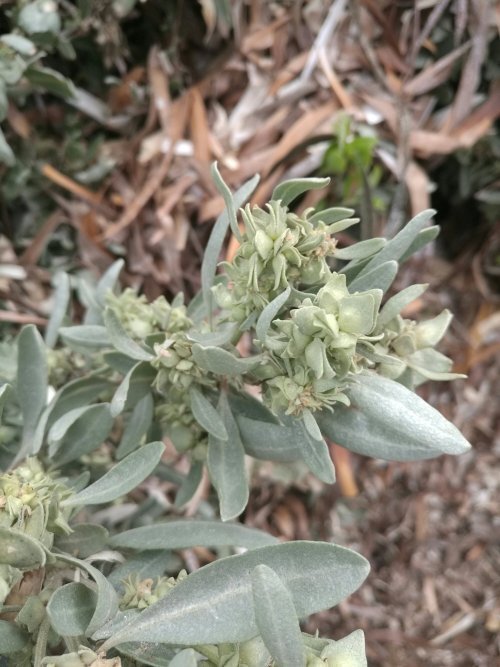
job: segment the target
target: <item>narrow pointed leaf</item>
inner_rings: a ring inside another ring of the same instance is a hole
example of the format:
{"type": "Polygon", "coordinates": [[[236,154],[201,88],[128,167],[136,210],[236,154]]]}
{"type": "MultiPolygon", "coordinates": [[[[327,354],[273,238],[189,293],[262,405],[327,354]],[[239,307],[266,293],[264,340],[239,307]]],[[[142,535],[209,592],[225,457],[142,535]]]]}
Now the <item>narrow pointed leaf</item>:
{"type": "Polygon", "coordinates": [[[314,475],[324,482],[330,484],[335,483],[335,470],[326,443],[322,438],[319,440],[313,436],[302,419],[295,419],[293,423],[293,427],[302,437],[298,438],[301,455],[301,457],[314,475]]]}
{"type": "Polygon", "coordinates": [[[237,424],[231,412],[226,393],[222,392],[219,401],[218,408],[228,435],[228,440],[220,440],[209,433],[209,439],[207,461],[210,476],[219,498],[221,519],[225,521],[235,518],[243,511],[247,504],[249,492],[245,468],[245,453],[237,424]]]}
{"type": "Polygon", "coordinates": [[[73,526],[73,531],[68,535],[57,535],[55,539],[55,546],[60,550],[80,558],[86,558],[102,550],[106,547],[109,535],[107,530],[102,525],[82,523],[73,526]]]}
{"type": "Polygon", "coordinates": [[[34,325],[27,325],[21,331],[18,338],[18,364],[16,390],[19,404],[21,408],[23,419],[23,429],[22,442],[23,446],[29,445],[35,432],[38,420],[47,401],[48,373],[45,345],[40,334],[34,325]]]}
{"type": "Polygon", "coordinates": [[[0,387],[0,424],[3,412],[4,405],[6,404],[8,398],[11,393],[11,386],[8,384],[4,384],[4,385],[0,387]]]}
{"type": "Polygon", "coordinates": [[[299,622],[290,592],[277,574],[266,565],[260,564],[252,570],[251,576],[254,610],[257,627],[266,647],[274,660],[277,667],[305,667],[305,654],[299,622]]]}
{"type": "Polygon", "coordinates": [[[116,391],[111,402],[110,410],[113,417],[117,416],[132,404],[134,404],[148,394],[152,383],[157,372],[149,364],[142,362],[138,362],[128,371],[116,391]]]}
{"type": "Polygon", "coordinates": [[[434,240],[440,234],[440,226],[436,225],[427,227],[420,231],[410,245],[400,258],[399,263],[401,264],[407,260],[411,256],[417,252],[423,247],[434,240]]]}
{"type": "Polygon", "coordinates": [[[315,213],[307,219],[313,224],[320,222],[320,221],[327,225],[330,225],[341,222],[346,222],[346,227],[336,229],[335,231],[340,231],[360,221],[352,218],[355,212],[354,209],[339,207],[332,207],[315,213]]]}
{"type": "Polygon", "coordinates": [[[63,321],[67,311],[69,303],[71,291],[70,286],[70,280],[68,274],[63,271],[55,275],[54,281],[56,288],[53,297],[53,303],[51,315],[45,331],[45,340],[46,344],[49,348],[53,348],[57,340],[59,333],[59,329],[63,321]]]}
{"type": "Polygon", "coordinates": [[[133,489],[152,473],[160,460],[165,448],[163,442],[152,442],[131,453],[95,482],[79,493],[64,500],[61,504],[65,506],[103,504],[112,501],[133,489]]]}
{"type": "Polygon", "coordinates": [[[211,174],[218,191],[223,197],[226,208],[228,214],[229,222],[232,232],[238,241],[241,241],[241,233],[238,226],[237,217],[237,208],[231,191],[223,179],[218,169],[217,162],[214,162],[211,167],[211,174]]]}
{"type": "Polygon", "coordinates": [[[277,538],[256,529],[246,527],[237,523],[223,523],[216,521],[189,519],[183,519],[164,522],[132,529],[118,534],[110,538],[109,545],[115,548],[127,548],[143,550],[167,549],[172,550],[186,549],[197,546],[203,546],[209,548],[224,546],[237,546],[251,549],[278,542],[277,538]]]}
{"type": "Polygon", "coordinates": [[[369,270],[390,260],[394,260],[399,261],[407,251],[418,235],[426,226],[429,220],[435,215],[436,211],[429,209],[418,214],[411,220],[406,225],[395,237],[388,241],[384,248],[368,263],[365,270],[369,270]]]}
{"type": "Polygon", "coordinates": [[[350,450],[365,455],[387,460],[404,461],[417,460],[435,457],[441,454],[460,454],[470,450],[470,445],[454,425],[441,414],[417,395],[399,383],[383,377],[365,373],[358,375],[347,393],[351,401],[351,407],[337,405],[334,413],[324,412],[318,415],[318,420],[321,430],[327,437],[350,450]]]}
{"type": "Polygon", "coordinates": [[[66,415],[62,417],[54,424],[55,434],[50,430],[51,435],[49,451],[59,466],[88,453],[102,444],[109,434],[113,424],[113,418],[110,413],[109,404],[105,403],[74,409],[68,419],[77,413],[77,417],[68,428],[64,430],[64,435],[59,439],[54,436],[59,435],[59,424],[62,432],[66,415]]]}
{"type": "MultiPolygon", "coordinates": [[[[214,226],[205,250],[201,271],[201,278],[203,298],[207,313],[211,313],[212,309],[211,305],[212,301],[211,288],[214,283],[217,267],[221,251],[229,224],[229,218],[226,209],[219,217],[214,226]]],[[[243,205],[248,198],[252,195],[259,181],[259,176],[255,176],[243,185],[233,194],[234,204],[237,208],[243,205]]]]}
{"type": "Polygon", "coordinates": [[[141,441],[148,431],[153,421],[154,407],[154,400],[150,391],[144,397],[137,402],[130,416],[123,432],[122,438],[116,452],[116,458],[120,460],[129,454],[141,444],[141,441]]]}
{"type": "Polygon", "coordinates": [[[291,293],[290,286],[285,291],[274,299],[264,308],[259,317],[256,326],[256,330],[257,338],[262,342],[264,342],[272,322],[278,315],[280,311],[287,301],[291,293]]]}
{"type": "Polygon", "coordinates": [[[193,357],[196,363],[203,369],[219,375],[225,375],[232,376],[241,375],[249,372],[257,366],[261,361],[261,357],[240,358],[221,348],[209,346],[203,347],[198,344],[194,344],[192,348],[193,357]]]}
{"type": "MultiPolygon", "coordinates": [[[[207,643],[241,642],[258,635],[258,629],[253,612],[251,570],[262,563],[273,569],[290,591],[297,615],[301,618],[336,605],[357,589],[369,573],[369,565],[364,558],[351,550],[328,543],[312,542],[293,542],[264,547],[219,560],[191,574],[177,585],[167,596],[144,611],[112,636],[102,647],[103,651],[127,641],[152,642],[191,645],[207,643]]],[[[94,639],[104,638],[105,633],[96,633],[94,639]]]]}
{"type": "Polygon", "coordinates": [[[81,325],[60,328],[59,333],[64,342],[74,349],[93,350],[111,346],[110,338],[105,326],[85,324],[81,325]]]}
{"type": "Polygon", "coordinates": [[[377,321],[377,328],[380,329],[386,325],[404,309],[408,305],[424,293],[428,286],[428,284],[414,284],[402,290],[390,298],[384,305],[380,311],[377,321]]]}
{"type": "Polygon", "coordinates": [[[352,282],[348,282],[348,288],[350,292],[363,291],[376,288],[381,290],[385,293],[392,284],[397,274],[399,266],[397,262],[393,260],[379,265],[369,270],[363,269],[352,282]]]}
{"type": "Polygon", "coordinates": [[[146,350],[137,343],[128,335],[116,314],[110,307],[104,311],[104,318],[106,329],[110,338],[112,345],[119,351],[133,359],[141,361],[150,361],[155,358],[153,353],[146,350]]]}
{"type": "Polygon", "coordinates": [[[202,462],[199,461],[192,463],[189,472],[182,483],[176,495],[174,505],[179,508],[186,504],[194,495],[202,479],[204,466],[202,462]]]}
{"type": "Polygon", "coordinates": [[[386,239],[377,237],[362,241],[335,251],[334,255],[336,259],[347,260],[362,260],[379,252],[386,244],[386,239]]]}
{"type": "Polygon", "coordinates": [[[199,424],[209,433],[220,440],[228,440],[228,435],[224,423],[221,417],[210,401],[199,391],[193,387],[189,391],[191,409],[194,417],[199,424]]]}
{"type": "Polygon", "coordinates": [[[289,206],[289,204],[302,194],[311,190],[321,189],[327,186],[330,182],[330,178],[299,178],[285,181],[277,186],[273,191],[271,199],[275,201],[280,200],[284,206],[289,206]]]}

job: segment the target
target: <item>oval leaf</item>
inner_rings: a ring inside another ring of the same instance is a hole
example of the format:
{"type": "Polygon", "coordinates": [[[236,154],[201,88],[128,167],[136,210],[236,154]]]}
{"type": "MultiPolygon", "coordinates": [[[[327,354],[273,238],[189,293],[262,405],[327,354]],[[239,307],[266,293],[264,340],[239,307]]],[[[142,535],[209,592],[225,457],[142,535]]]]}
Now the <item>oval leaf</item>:
{"type": "Polygon", "coordinates": [[[425,459],[435,457],[441,454],[460,454],[469,450],[471,446],[454,425],[449,422],[446,418],[417,395],[402,385],[390,379],[370,374],[360,374],[352,384],[348,392],[351,402],[351,407],[337,405],[334,413],[323,412],[317,416],[321,430],[327,437],[346,448],[358,453],[386,460],[405,461],[425,459]]]}
{"type": "Polygon", "coordinates": [[[191,408],[193,415],[198,423],[209,433],[220,440],[228,440],[228,435],[224,423],[210,401],[199,391],[193,387],[189,391],[191,408]]]}
{"type": "Polygon", "coordinates": [[[97,602],[97,594],[87,586],[82,583],[69,583],[57,589],[52,595],[47,605],[47,611],[52,627],[59,635],[71,637],[85,635],[86,630],[92,618],[97,602]]]}
{"type": "Polygon", "coordinates": [[[62,440],[57,441],[57,445],[53,448],[58,451],[54,456],[58,465],[62,465],[88,453],[102,444],[109,434],[113,424],[113,419],[109,410],[109,404],[105,403],[91,406],[82,413],[67,430],[62,440]]]}
{"type": "Polygon", "coordinates": [[[232,376],[241,375],[249,372],[257,366],[261,362],[261,357],[240,358],[225,350],[220,348],[211,346],[203,347],[198,344],[194,344],[192,348],[193,357],[196,363],[204,370],[220,375],[225,375],[232,376]]]}
{"type": "Polygon", "coordinates": [[[29,637],[28,633],[23,630],[16,624],[4,620],[0,620],[0,656],[4,656],[21,651],[25,646],[28,643],[29,637]]]}
{"type": "Polygon", "coordinates": [[[265,645],[274,660],[277,667],[305,667],[305,654],[299,622],[290,592],[277,574],[266,565],[262,564],[254,568],[251,574],[252,590],[256,623],[265,645]]]}
{"type": "Polygon", "coordinates": [[[150,361],[155,358],[152,352],[146,350],[137,343],[128,335],[113,309],[108,308],[104,312],[104,320],[109,337],[113,346],[120,352],[133,359],[140,361],[150,361]]]}
{"type": "Polygon", "coordinates": [[[14,529],[4,527],[0,527],[0,564],[10,565],[21,570],[32,570],[44,566],[46,559],[46,552],[38,541],[31,537],[14,529]]]}
{"type": "Polygon", "coordinates": [[[240,524],[223,523],[216,521],[189,519],[182,519],[135,528],[112,536],[108,543],[114,548],[128,548],[142,550],[168,549],[173,550],[185,549],[197,546],[212,548],[224,546],[237,546],[252,549],[279,542],[278,539],[262,531],[244,526],[240,524]]]}
{"type": "Polygon", "coordinates": [[[28,445],[35,432],[38,420],[47,400],[48,378],[48,371],[45,345],[40,334],[34,325],[27,325],[21,331],[18,338],[17,394],[23,417],[23,431],[22,442],[23,446],[28,445]]]}
{"type": "Polygon", "coordinates": [[[273,191],[271,199],[276,201],[281,200],[283,206],[287,206],[299,196],[305,192],[325,188],[330,182],[330,178],[304,178],[292,179],[285,181],[277,186],[273,191]]]}
{"type": "Polygon", "coordinates": [[[65,317],[69,302],[71,293],[70,284],[70,280],[68,274],[64,272],[58,272],[54,278],[54,283],[56,288],[53,297],[53,304],[50,318],[45,331],[45,341],[47,346],[51,348],[55,345],[59,333],[59,329],[65,317]]]}
{"type": "MultiPolygon", "coordinates": [[[[258,565],[264,564],[273,569],[289,590],[297,613],[300,618],[336,605],[358,588],[368,574],[369,564],[362,556],[348,549],[327,543],[297,542],[265,547],[219,560],[194,572],[181,582],[164,598],[141,613],[140,617],[125,625],[102,646],[103,651],[127,641],[146,641],[191,645],[207,643],[241,642],[258,635],[258,629],[253,611],[253,598],[250,572],[258,565]]],[[[97,633],[95,639],[103,638],[97,633]]]]}
{"type": "Polygon", "coordinates": [[[166,446],[161,442],[152,442],[131,453],[95,482],[82,491],[63,501],[60,505],[67,506],[101,504],[113,501],[133,489],[152,473],[160,460],[166,446]]]}

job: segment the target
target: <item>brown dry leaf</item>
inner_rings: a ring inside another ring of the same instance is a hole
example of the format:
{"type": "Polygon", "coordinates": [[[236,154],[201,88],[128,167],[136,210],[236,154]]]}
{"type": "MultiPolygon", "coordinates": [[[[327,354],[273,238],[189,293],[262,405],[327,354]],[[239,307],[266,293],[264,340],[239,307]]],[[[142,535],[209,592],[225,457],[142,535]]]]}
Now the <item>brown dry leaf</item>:
{"type": "Polygon", "coordinates": [[[199,88],[194,85],[190,90],[192,101],[190,123],[190,134],[194,149],[194,158],[205,167],[209,164],[211,157],[209,138],[210,132],[204,101],[199,88]]]}
{"type": "Polygon", "coordinates": [[[443,83],[448,79],[452,69],[459,58],[471,48],[471,42],[467,42],[426,68],[412,79],[403,85],[403,92],[410,97],[421,95],[434,89],[443,83]]]}
{"type": "Polygon", "coordinates": [[[405,181],[408,189],[411,205],[412,214],[414,217],[418,213],[431,207],[430,195],[431,187],[430,181],[426,171],[419,166],[416,162],[411,161],[406,168],[405,177],[405,181]]]}

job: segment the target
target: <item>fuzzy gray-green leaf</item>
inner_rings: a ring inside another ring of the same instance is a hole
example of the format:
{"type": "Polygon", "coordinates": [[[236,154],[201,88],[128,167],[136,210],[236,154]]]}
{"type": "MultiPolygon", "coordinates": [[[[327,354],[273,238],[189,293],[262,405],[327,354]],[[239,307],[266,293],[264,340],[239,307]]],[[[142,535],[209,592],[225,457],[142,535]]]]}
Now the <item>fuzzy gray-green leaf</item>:
{"type": "Polygon", "coordinates": [[[285,291],[272,300],[262,311],[258,319],[256,326],[256,330],[257,338],[262,342],[264,342],[272,322],[276,318],[280,311],[287,301],[290,295],[291,291],[290,287],[287,287],[285,291]]]}
{"type": "Polygon", "coordinates": [[[317,416],[320,428],[327,437],[350,450],[369,456],[387,460],[404,461],[417,460],[435,457],[441,454],[460,454],[470,450],[470,445],[453,424],[416,394],[397,382],[380,376],[365,373],[358,375],[347,392],[351,401],[351,407],[337,405],[333,414],[325,411],[317,416]]]}
{"type": "Polygon", "coordinates": [[[200,546],[211,548],[223,546],[237,546],[251,549],[278,542],[276,538],[259,530],[246,527],[237,523],[223,523],[216,521],[189,519],[175,520],[140,527],[119,533],[109,539],[109,543],[112,547],[127,548],[143,550],[148,549],[164,549],[177,550],[200,546]]]}
{"type": "Polygon", "coordinates": [[[61,503],[64,506],[86,505],[101,504],[110,502],[125,494],[140,484],[156,467],[165,449],[165,445],[160,442],[152,442],[137,449],[114,466],[105,474],[87,488],[75,495],[68,498],[61,503]]]}
{"type": "Polygon", "coordinates": [[[249,492],[245,468],[245,453],[237,424],[231,412],[226,393],[222,392],[219,400],[218,407],[228,435],[228,440],[221,440],[209,434],[207,462],[212,482],[217,491],[220,505],[221,520],[226,521],[234,518],[242,512],[247,504],[249,492]]]}
{"type": "Polygon", "coordinates": [[[209,433],[220,440],[228,440],[228,435],[224,423],[221,417],[210,401],[199,391],[193,387],[189,391],[190,402],[192,413],[197,422],[209,433]]]}
{"type": "Polygon", "coordinates": [[[47,401],[48,373],[45,345],[40,334],[34,325],[28,325],[23,328],[18,338],[17,394],[23,417],[23,446],[28,445],[35,432],[39,417],[47,401]]]}
{"type": "Polygon", "coordinates": [[[247,373],[257,366],[261,362],[261,357],[240,358],[224,349],[210,346],[204,347],[198,344],[194,344],[192,348],[193,357],[196,363],[203,369],[218,375],[222,375],[235,376],[247,373]]]}
{"type": "Polygon", "coordinates": [[[45,331],[45,340],[46,344],[49,348],[53,348],[57,340],[59,333],[59,329],[63,321],[67,311],[71,292],[69,275],[64,272],[59,272],[54,278],[54,283],[56,287],[53,297],[53,304],[50,318],[45,331]]]}
{"type": "Polygon", "coordinates": [[[35,539],[15,529],[0,526],[0,564],[9,565],[17,568],[21,570],[32,570],[44,566],[46,559],[46,554],[41,544],[35,539]]]}
{"type": "Polygon", "coordinates": [[[112,344],[118,351],[133,359],[140,361],[150,361],[154,359],[153,353],[143,348],[128,335],[116,314],[111,308],[107,308],[104,312],[104,320],[107,331],[112,344]]]}
{"type": "Polygon", "coordinates": [[[0,620],[0,657],[9,655],[20,651],[25,647],[29,640],[29,635],[16,624],[4,620],[0,620]]]}
{"type": "MultiPolygon", "coordinates": [[[[241,642],[258,635],[258,629],[252,609],[252,589],[250,572],[256,566],[264,564],[273,569],[290,591],[294,606],[300,618],[336,605],[359,587],[368,574],[369,566],[364,558],[351,550],[328,543],[312,542],[293,542],[264,547],[219,560],[198,570],[179,583],[167,596],[144,611],[115,633],[103,646],[103,651],[127,641],[147,641],[174,644],[194,645],[205,643],[241,642]]],[[[105,632],[94,635],[95,640],[107,636],[105,632]]]]}
{"type": "Polygon", "coordinates": [[[92,618],[97,602],[97,594],[87,586],[81,583],[73,582],[57,588],[53,593],[47,605],[47,612],[53,628],[59,635],[71,637],[85,635],[86,630],[92,618]]]}
{"type": "Polygon", "coordinates": [[[153,420],[154,406],[154,402],[151,392],[149,392],[137,402],[130,416],[124,429],[120,443],[116,451],[116,458],[120,460],[130,453],[141,444],[141,440],[146,434],[153,420]]]}
{"type": "Polygon", "coordinates": [[[277,667],[305,667],[305,654],[299,622],[290,592],[277,574],[264,563],[254,568],[251,573],[252,590],[256,623],[265,645],[274,660],[277,667]]]}
{"type": "Polygon", "coordinates": [[[283,206],[287,206],[299,196],[305,192],[325,188],[330,182],[330,178],[300,178],[296,179],[291,179],[283,182],[274,189],[271,199],[275,201],[281,201],[283,206]]]}

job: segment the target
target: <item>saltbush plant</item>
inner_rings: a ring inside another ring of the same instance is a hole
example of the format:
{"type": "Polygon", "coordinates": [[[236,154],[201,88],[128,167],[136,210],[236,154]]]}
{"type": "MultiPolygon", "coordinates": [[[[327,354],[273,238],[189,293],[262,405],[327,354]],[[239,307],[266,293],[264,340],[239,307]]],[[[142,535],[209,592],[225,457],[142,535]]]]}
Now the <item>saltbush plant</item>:
{"type": "Polygon", "coordinates": [[[337,604],[359,587],[370,569],[365,558],[336,544],[317,542],[279,543],[275,537],[233,521],[245,510],[249,495],[248,458],[280,462],[302,461],[322,482],[333,483],[336,477],[324,436],[358,453],[389,460],[404,461],[465,452],[470,447],[453,425],[411,390],[426,379],[452,380],[451,361],[435,350],[451,319],[447,310],[431,320],[415,323],[400,314],[426,287],[416,284],[385,298],[401,263],[435,236],[438,228],[428,225],[433,211],[420,214],[392,239],[374,238],[340,249],[334,235],[357,222],[349,209],[307,210],[299,216],[288,206],[308,189],[326,186],[327,179],[302,179],[279,184],[266,208],[243,206],[257,185],[255,177],[232,195],[214,165],[213,175],[227,206],[212,231],[202,266],[202,291],[186,306],[181,294],[170,304],[162,296],[151,303],[131,289],[118,292],[117,281],[123,263],[116,262],[96,284],[65,274],[58,274],[51,317],[43,338],[34,325],[23,328],[14,342],[3,342],[1,401],[3,409],[0,463],[0,664],[47,666],[160,665],[222,667],[361,667],[367,664],[362,630],[335,641],[301,633],[300,620],[337,604]],[[205,468],[217,495],[221,521],[216,519],[209,503],[202,504],[197,518],[178,518],[200,484],[205,468]],[[177,552],[199,545],[214,550],[214,561],[188,574],[177,552]],[[175,508],[165,521],[165,502],[156,501],[155,478],[176,484],[175,508]],[[217,266],[228,227],[241,243],[233,260],[217,266]],[[185,473],[162,460],[167,438],[189,468],[185,473]],[[72,289],[86,308],[82,324],[71,324],[72,289]]]}

